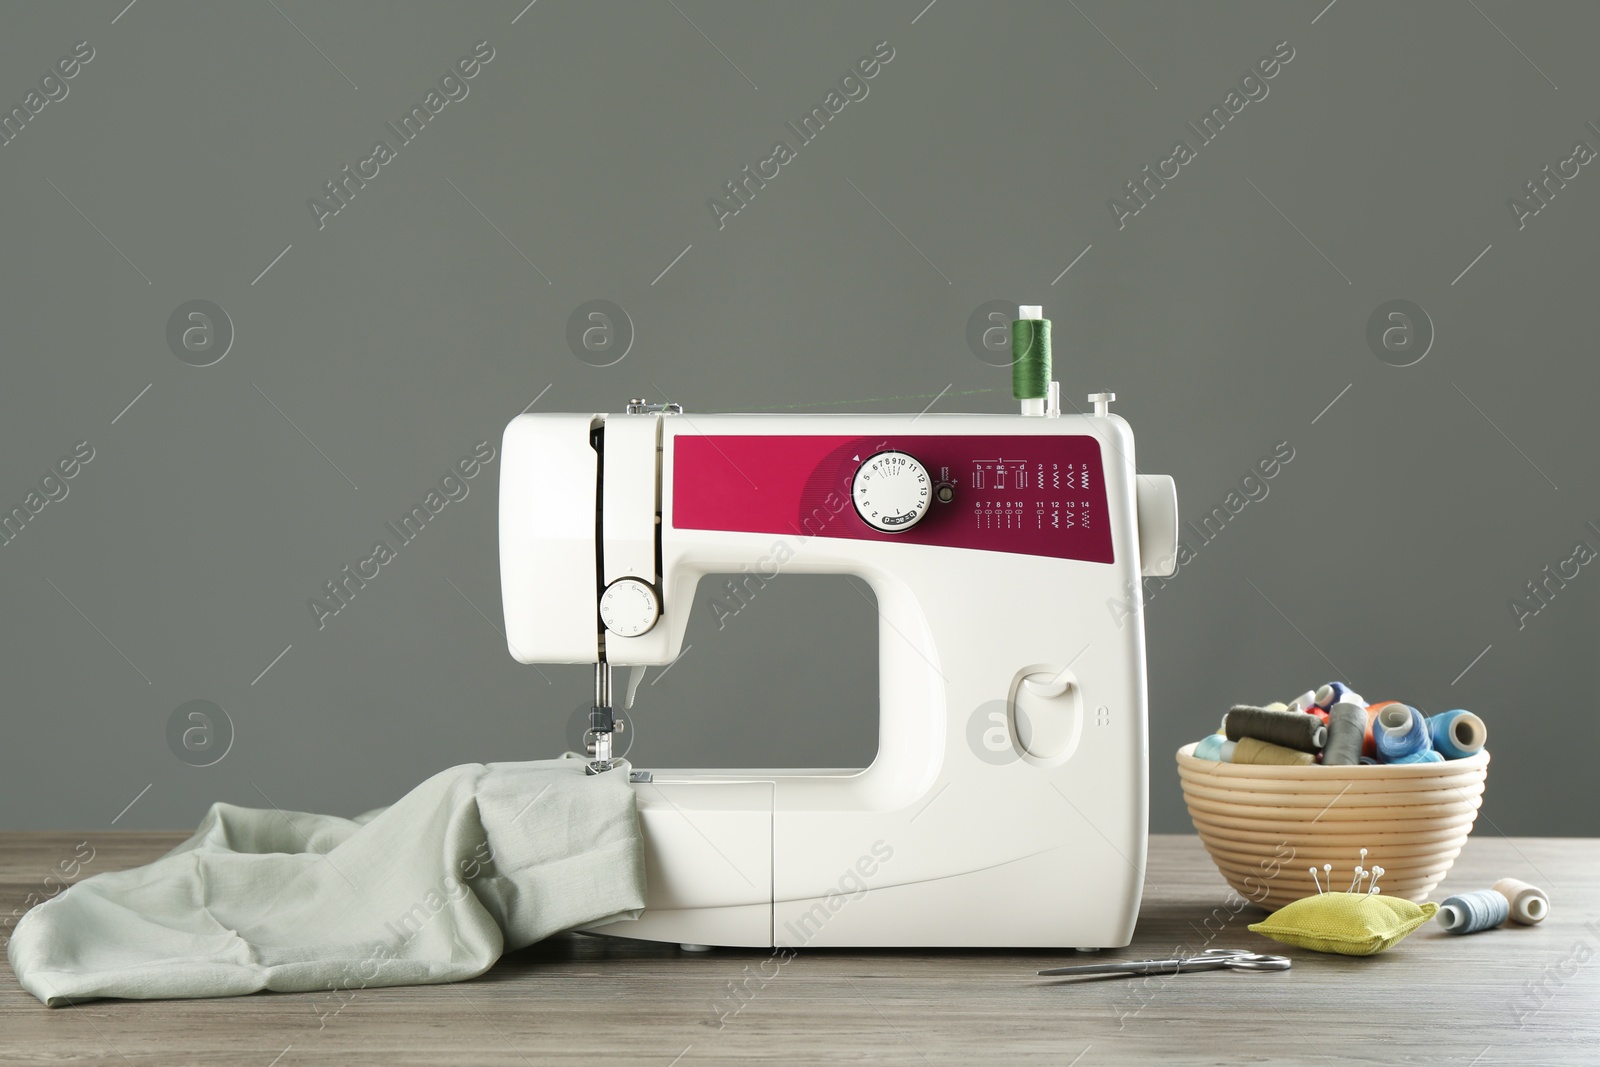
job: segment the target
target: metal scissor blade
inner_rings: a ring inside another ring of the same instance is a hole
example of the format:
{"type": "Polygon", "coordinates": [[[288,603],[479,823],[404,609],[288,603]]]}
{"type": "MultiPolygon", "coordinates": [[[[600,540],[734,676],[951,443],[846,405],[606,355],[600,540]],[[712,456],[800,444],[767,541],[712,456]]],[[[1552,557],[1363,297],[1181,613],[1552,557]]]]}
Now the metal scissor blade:
{"type": "Polygon", "coordinates": [[[1220,960],[1202,960],[1167,959],[1163,960],[1123,961],[1109,963],[1072,966],[1037,971],[1038,976],[1071,976],[1105,974],[1145,975],[1150,974],[1177,973],[1181,970],[1197,970],[1224,965],[1220,960]]]}
{"type": "Polygon", "coordinates": [[[1186,973],[1224,968],[1242,971],[1273,971],[1290,969],[1292,963],[1287,957],[1259,954],[1246,950],[1213,948],[1191,957],[1105,963],[1048,969],[1037,972],[1041,976],[1071,976],[1107,974],[1145,975],[1186,973]]]}

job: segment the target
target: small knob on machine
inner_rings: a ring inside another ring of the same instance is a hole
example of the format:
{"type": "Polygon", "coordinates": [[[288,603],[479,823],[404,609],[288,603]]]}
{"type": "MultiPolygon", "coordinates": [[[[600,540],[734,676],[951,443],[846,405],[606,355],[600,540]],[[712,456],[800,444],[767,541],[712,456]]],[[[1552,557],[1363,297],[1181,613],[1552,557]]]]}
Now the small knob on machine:
{"type": "Polygon", "coordinates": [[[638,636],[650,630],[659,618],[661,605],[651,585],[637,578],[621,578],[611,583],[601,597],[599,605],[600,616],[607,629],[620,636],[631,637],[638,636]]]}
{"type": "Polygon", "coordinates": [[[897,533],[910,529],[928,512],[932,498],[932,481],[926,469],[918,460],[903,452],[889,450],[873,454],[857,470],[852,481],[852,501],[859,516],[870,526],[882,532],[897,533]]]}

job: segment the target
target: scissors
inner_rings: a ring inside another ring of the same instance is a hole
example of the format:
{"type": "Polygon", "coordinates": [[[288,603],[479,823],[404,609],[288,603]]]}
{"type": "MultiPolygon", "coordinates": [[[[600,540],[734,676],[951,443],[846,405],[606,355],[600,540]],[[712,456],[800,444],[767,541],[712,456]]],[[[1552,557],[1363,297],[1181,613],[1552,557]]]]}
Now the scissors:
{"type": "Polygon", "coordinates": [[[1048,969],[1037,972],[1040,976],[1129,975],[1173,974],[1205,970],[1226,969],[1249,972],[1283,971],[1291,968],[1291,960],[1283,956],[1256,953],[1245,950],[1215,948],[1206,950],[1197,956],[1137,961],[1123,961],[1048,969]]]}

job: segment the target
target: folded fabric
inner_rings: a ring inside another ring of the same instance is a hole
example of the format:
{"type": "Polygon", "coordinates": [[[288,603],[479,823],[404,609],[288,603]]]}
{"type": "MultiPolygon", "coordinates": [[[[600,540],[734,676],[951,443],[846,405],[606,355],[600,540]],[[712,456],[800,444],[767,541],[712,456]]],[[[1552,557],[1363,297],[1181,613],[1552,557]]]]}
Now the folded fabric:
{"type": "Polygon", "coordinates": [[[639,916],[644,903],[644,867],[638,815],[626,770],[587,777],[579,759],[459,766],[435,775],[391,806],[352,819],[215,804],[190,839],[150,865],[88,877],[21,917],[7,951],[20,985],[51,1007],[96,997],[157,998],[228,996],[264,990],[313,991],[456,981],[480,975],[502,954],[566,929],[639,916]]]}

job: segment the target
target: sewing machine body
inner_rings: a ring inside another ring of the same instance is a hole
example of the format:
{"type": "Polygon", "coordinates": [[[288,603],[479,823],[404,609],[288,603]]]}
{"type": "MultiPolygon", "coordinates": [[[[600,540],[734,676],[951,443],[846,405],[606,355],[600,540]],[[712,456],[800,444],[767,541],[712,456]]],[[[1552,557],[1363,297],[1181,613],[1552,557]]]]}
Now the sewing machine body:
{"type": "MultiPolygon", "coordinates": [[[[506,428],[502,461],[500,540],[507,646],[521,662],[667,666],[679,655],[697,582],[706,574],[845,573],[871,585],[879,614],[880,740],[877,758],[864,770],[710,772],[661,769],[633,774],[647,850],[648,902],[642,918],[601,928],[605,933],[672,942],[738,946],[1121,947],[1130,941],[1141,897],[1147,841],[1147,708],[1140,574],[1170,572],[1177,509],[1170,479],[1135,474],[1133,433],[1117,415],[682,415],[651,411],[632,414],[521,415],[506,428]],[[900,501],[916,496],[921,515],[872,511],[892,487],[900,501]],[[643,586],[654,592],[660,616],[634,636],[650,615],[643,586]],[[600,597],[614,592],[602,625],[600,597]]],[[[755,731],[766,716],[812,714],[775,692],[751,692],[739,720],[755,731]]]]}

